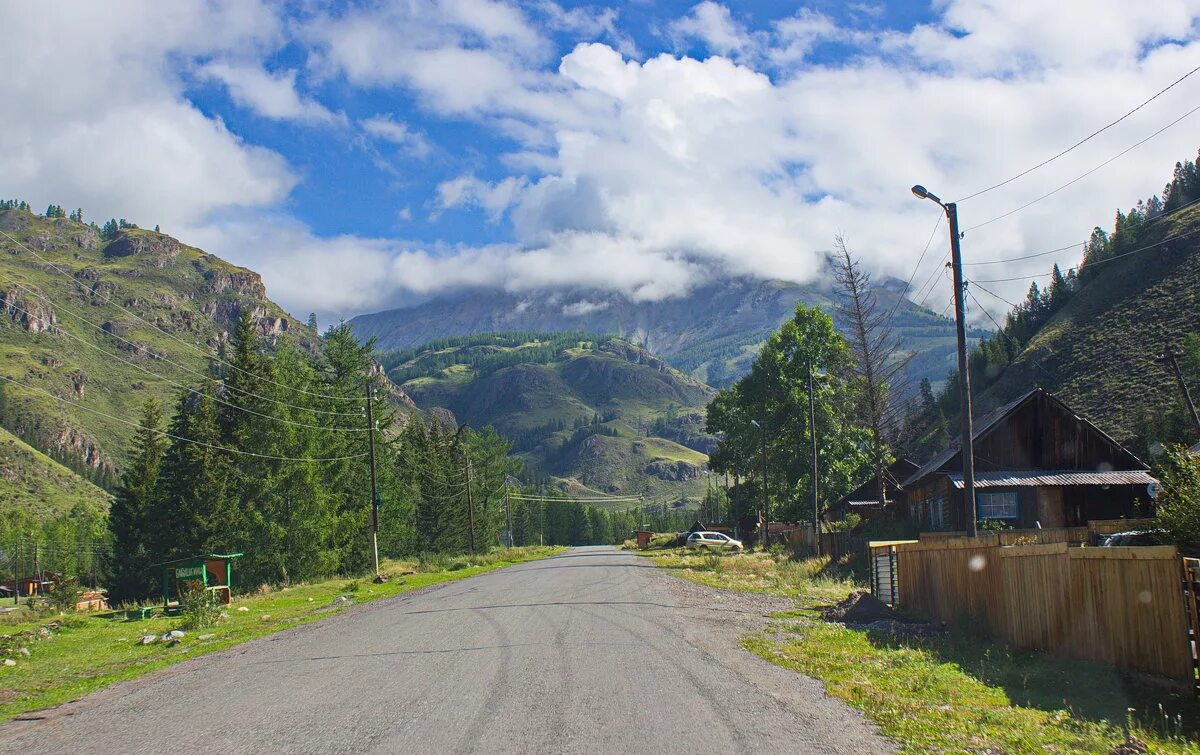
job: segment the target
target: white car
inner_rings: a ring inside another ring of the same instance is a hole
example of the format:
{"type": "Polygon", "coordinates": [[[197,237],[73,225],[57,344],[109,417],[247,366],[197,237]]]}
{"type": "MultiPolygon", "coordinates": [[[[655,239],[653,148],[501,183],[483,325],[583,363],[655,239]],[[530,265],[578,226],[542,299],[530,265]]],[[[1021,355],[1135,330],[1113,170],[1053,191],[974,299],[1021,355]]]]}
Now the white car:
{"type": "Polygon", "coordinates": [[[689,534],[686,542],[688,547],[703,550],[711,549],[718,550],[729,550],[740,551],[744,548],[742,542],[729,537],[721,533],[706,531],[700,531],[689,534]]]}

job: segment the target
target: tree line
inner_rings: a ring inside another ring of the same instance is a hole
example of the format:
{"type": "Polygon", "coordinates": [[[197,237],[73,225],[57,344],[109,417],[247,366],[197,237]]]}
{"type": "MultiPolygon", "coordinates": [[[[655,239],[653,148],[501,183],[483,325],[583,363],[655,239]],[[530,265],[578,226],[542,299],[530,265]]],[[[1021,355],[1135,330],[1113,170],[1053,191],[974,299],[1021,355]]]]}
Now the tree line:
{"type": "MultiPolygon", "coordinates": [[[[301,581],[366,571],[370,564],[368,529],[372,504],[364,401],[368,386],[386,398],[388,383],[372,362],[373,343],[359,344],[345,323],[327,330],[314,353],[303,350],[285,336],[267,351],[249,314],[242,314],[210,378],[180,393],[168,418],[153,400],[145,403],[129,466],[123,471],[108,521],[113,543],[109,587],[117,602],[154,593],[157,563],[202,553],[242,552],[234,573],[238,586],[301,581]]],[[[416,414],[404,415],[384,400],[375,401],[377,480],[380,493],[379,544],[381,557],[404,557],[430,552],[463,553],[507,543],[510,519],[515,544],[532,543],[531,515],[523,505],[505,506],[510,489],[520,487],[521,461],[510,454],[511,444],[493,429],[454,428],[416,414]]],[[[577,544],[624,539],[628,523],[587,507],[578,512],[567,501],[538,510],[538,539],[549,544],[577,544]]]]}

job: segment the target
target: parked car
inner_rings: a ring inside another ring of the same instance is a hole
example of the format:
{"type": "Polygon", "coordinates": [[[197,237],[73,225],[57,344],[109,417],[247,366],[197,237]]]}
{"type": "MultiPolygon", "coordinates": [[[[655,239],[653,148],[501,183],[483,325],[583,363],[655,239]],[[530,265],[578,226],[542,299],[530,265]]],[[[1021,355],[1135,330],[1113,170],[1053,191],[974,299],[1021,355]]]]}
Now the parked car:
{"type": "Polygon", "coordinates": [[[1166,531],[1161,529],[1153,529],[1151,530],[1134,530],[1110,534],[1101,541],[1101,547],[1126,546],[1154,546],[1166,543],[1166,531]]]}
{"type": "Polygon", "coordinates": [[[688,547],[704,550],[708,549],[742,551],[743,547],[742,542],[729,537],[721,533],[706,531],[699,531],[690,534],[687,538],[686,543],[688,547]]]}

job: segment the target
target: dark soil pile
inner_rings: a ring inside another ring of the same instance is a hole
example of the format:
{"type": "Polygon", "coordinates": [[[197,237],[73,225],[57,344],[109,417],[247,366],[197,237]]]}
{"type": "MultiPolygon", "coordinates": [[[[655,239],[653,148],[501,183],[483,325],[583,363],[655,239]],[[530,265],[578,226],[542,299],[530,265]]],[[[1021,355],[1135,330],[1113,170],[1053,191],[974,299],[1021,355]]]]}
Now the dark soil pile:
{"type": "Polygon", "coordinates": [[[847,624],[864,625],[880,621],[885,621],[907,623],[908,620],[898,614],[868,591],[864,590],[856,590],[851,592],[847,598],[834,605],[822,609],[823,617],[828,621],[834,621],[847,624]]]}

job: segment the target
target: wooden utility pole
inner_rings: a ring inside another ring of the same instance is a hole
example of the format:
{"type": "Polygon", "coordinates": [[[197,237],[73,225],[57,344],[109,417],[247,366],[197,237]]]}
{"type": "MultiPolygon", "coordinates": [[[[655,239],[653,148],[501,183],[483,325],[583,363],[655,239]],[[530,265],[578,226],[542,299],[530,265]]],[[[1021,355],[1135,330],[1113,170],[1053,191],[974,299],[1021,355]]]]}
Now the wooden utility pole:
{"type": "Polygon", "coordinates": [[[1200,434],[1200,414],[1197,413],[1197,409],[1185,380],[1181,369],[1178,363],[1177,354],[1169,348],[1160,359],[1170,364],[1182,394],[1198,437],[1200,434]]]}
{"type": "Polygon", "coordinates": [[[469,453],[464,450],[464,456],[466,484],[466,493],[468,509],[469,527],[469,546],[472,553],[476,553],[474,511],[471,478],[471,466],[469,453]]]}
{"type": "Polygon", "coordinates": [[[814,545],[814,553],[819,557],[821,552],[819,509],[818,468],[818,450],[815,421],[814,368],[810,361],[808,375],[809,427],[811,439],[812,466],[811,470],[812,478],[812,506],[814,545]]]}
{"type": "Polygon", "coordinates": [[[965,325],[965,284],[963,278],[959,228],[956,203],[946,203],[944,207],[950,228],[955,311],[961,410],[960,421],[960,452],[962,459],[963,492],[966,536],[977,537],[977,515],[975,494],[972,407],[965,325]]]}
{"type": "Polygon", "coordinates": [[[510,489],[508,486],[506,480],[505,489],[505,512],[508,547],[513,547],[514,542],[513,537],[510,502],[510,489]]]}
{"type": "Polygon", "coordinates": [[[372,497],[371,501],[372,521],[371,541],[373,560],[373,565],[376,581],[382,580],[379,567],[378,540],[379,513],[381,501],[377,485],[377,470],[375,448],[375,428],[373,416],[373,386],[367,385],[366,415],[368,430],[369,457],[372,497]]]}

